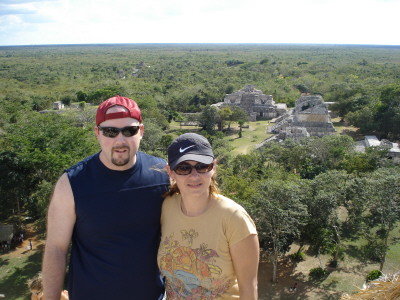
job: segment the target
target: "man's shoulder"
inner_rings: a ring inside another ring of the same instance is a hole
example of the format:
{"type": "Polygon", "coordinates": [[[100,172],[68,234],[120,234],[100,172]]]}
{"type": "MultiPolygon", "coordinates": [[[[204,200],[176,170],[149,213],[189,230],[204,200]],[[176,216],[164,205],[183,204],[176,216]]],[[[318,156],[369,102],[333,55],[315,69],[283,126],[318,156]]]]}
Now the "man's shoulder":
{"type": "Polygon", "coordinates": [[[140,166],[140,172],[134,172],[134,176],[140,176],[139,180],[145,185],[169,185],[169,179],[166,170],[165,171],[166,162],[164,159],[150,155],[139,151],[137,154],[139,159],[138,159],[140,166]]]}
{"type": "Polygon", "coordinates": [[[142,163],[148,165],[160,167],[161,169],[165,167],[167,163],[166,162],[163,158],[158,157],[150,155],[140,151],[138,151],[137,154],[140,158],[142,163]]]}
{"type": "Polygon", "coordinates": [[[98,158],[99,153],[96,153],[92,155],[88,157],[87,157],[69,168],[64,171],[69,175],[71,175],[80,171],[84,170],[85,168],[86,167],[96,159],[98,158]]]}

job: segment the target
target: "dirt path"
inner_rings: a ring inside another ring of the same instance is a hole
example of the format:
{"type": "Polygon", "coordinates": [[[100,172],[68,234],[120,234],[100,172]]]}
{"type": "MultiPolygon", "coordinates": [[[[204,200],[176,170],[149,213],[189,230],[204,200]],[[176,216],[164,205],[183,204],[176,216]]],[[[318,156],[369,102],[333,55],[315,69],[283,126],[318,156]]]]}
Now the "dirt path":
{"type": "Polygon", "coordinates": [[[24,239],[23,242],[12,251],[2,254],[0,256],[6,255],[9,257],[18,257],[22,255],[24,255],[33,250],[39,249],[43,248],[44,244],[44,241],[40,239],[36,233],[32,224],[28,224],[25,229],[24,239]],[[32,247],[29,247],[31,243],[32,247]]]}

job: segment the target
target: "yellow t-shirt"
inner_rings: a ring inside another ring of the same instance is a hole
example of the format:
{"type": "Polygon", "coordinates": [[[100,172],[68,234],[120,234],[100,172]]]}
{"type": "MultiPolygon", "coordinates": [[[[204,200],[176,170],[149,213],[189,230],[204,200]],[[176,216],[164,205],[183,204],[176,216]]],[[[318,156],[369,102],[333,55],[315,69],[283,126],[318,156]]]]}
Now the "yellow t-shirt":
{"type": "Polygon", "coordinates": [[[257,234],[255,224],[244,208],[232,200],[218,194],[209,209],[199,216],[189,217],[183,214],[180,207],[181,196],[177,194],[164,200],[161,219],[162,231],[162,236],[158,254],[158,263],[161,273],[166,279],[166,285],[167,299],[239,299],[238,284],[229,250],[231,246],[252,234],[257,234]]]}

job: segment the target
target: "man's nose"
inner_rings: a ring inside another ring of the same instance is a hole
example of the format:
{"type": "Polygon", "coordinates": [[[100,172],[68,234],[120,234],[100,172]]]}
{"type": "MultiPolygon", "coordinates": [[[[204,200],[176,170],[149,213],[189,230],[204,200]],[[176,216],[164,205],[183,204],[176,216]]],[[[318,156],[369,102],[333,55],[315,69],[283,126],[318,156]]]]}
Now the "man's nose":
{"type": "Polygon", "coordinates": [[[119,132],[117,136],[115,138],[116,142],[120,142],[125,141],[125,136],[121,133],[123,132],[119,132]]]}

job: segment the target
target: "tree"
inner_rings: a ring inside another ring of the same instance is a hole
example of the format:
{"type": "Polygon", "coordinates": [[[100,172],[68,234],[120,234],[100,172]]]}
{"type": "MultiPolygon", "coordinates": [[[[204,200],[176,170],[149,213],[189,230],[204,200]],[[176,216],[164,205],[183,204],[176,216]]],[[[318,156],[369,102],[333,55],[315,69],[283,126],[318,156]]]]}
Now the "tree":
{"type": "Polygon", "coordinates": [[[72,101],[72,97],[70,96],[65,96],[61,98],[62,105],[63,104],[67,106],[71,106],[70,105],[72,101]]]}
{"type": "Polygon", "coordinates": [[[349,112],[355,112],[361,109],[365,106],[371,103],[370,92],[365,90],[361,86],[356,86],[346,83],[340,83],[332,86],[332,93],[329,98],[329,100],[335,103],[331,106],[331,110],[336,112],[343,120],[349,112]]]}
{"type": "Polygon", "coordinates": [[[368,147],[365,149],[365,153],[355,152],[348,152],[345,156],[343,160],[340,165],[341,169],[345,170],[349,173],[358,173],[371,172],[375,170],[379,167],[384,165],[388,162],[387,158],[388,154],[388,149],[384,149],[380,147],[368,147]]]}
{"type": "Polygon", "coordinates": [[[26,205],[26,209],[31,217],[35,219],[39,219],[43,222],[41,222],[39,224],[43,230],[45,227],[45,221],[47,213],[47,209],[49,204],[54,187],[54,183],[44,180],[42,180],[37,186],[28,199],[26,205]]]}
{"type": "Polygon", "coordinates": [[[88,98],[87,94],[82,91],[78,91],[76,94],[77,100],[79,102],[86,102],[88,98]]]}
{"type": "Polygon", "coordinates": [[[317,255],[321,253],[329,253],[333,255],[333,260],[336,264],[342,253],[342,227],[345,220],[340,217],[340,207],[344,205],[346,198],[346,184],[349,180],[349,176],[346,172],[333,170],[320,174],[314,178],[310,186],[312,193],[305,203],[308,207],[309,215],[306,226],[302,229],[302,243],[306,242],[310,245],[317,255]]]}
{"type": "Polygon", "coordinates": [[[365,106],[360,109],[356,111],[347,113],[346,117],[345,118],[349,123],[359,128],[361,133],[370,133],[376,131],[378,127],[375,117],[377,107],[374,103],[374,105],[371,105],[365,106]]]}
{"type": "Polygon", "coordinates": [[[218,110],[219,116],[218,129],[222,131],[226,123],[228,124],[228,130],[230,130],[230,126],[232,121],[232,116],[233,112],[231,108],[229,106],[225,106],[218,110]]]}
{"type": "Polygon", "coordinates": [[[54,99],[52,99],[46,96],[46,97],[33,96],[31,99],[32,107],[31,105],[32,110],[37,111],[39,111],[44,110],[49,108],[54,99]]]}
{"type": "Polygon", "coordinates": [[[83,102],[79,102],[79,109],[82,111],[84,111],[86,106],[86,102],[82,101],[83,102]]]}
{"type": "Polygon", "coordinates": [[[273,265],[272,281],[277,283],[277,265],[279,256],[285,253],[294,240],[300,233],[299,229],[303,224],[307,215],[307,208],[302,202],[302,196],[305,194],[301,184],[294,182],[275,180],[266,180],[261,182],[257,189],[258,192],[252,197],[251,202],[250,211],[257,225],[261,248],[267,254],[273,265]]]}
{"type": "Polygon", "coordinates": [[[379,129],[385,137],[394,138],[400,138],[400,84],[395,84],[391,85],[385,86],[382,90],[380,97],[380,104],[378,107],[375,117],[379,129]]]}
{"type": "Polygon", "coordinates": [[[228,85],[225,89],[225,91],[224,89],[225,94],[231,94],[234,90],[234,86],[232,85],[228,85]]]}
{"type": "Polygon", "coordinates": [[[287,140],[280,144],[271,143],[264,146],[261,150],[265,156],[281,164],[289,171],[299,174],[303,178],[308,179],[312,179],[319,174],[332,169],[340,169],[348,154],[354,152],[354,143],[351,137],[342,135],[331,135],[320,138],[309,138],[301,140],[298,142],[291,140],[287,140]]]}
{"type": "Polygon", "coordinates": [[[244,123],[248,121],[248,113],[239,107],[234,107],[232,111],[231,118],[231,120],[237,122],[239,126],[239,138],[243,137],[242,136],[242,130],[244,123]]]}
{"type": "Polygon", "coordinates": [[[400,137],[400,84],[391,84],[382,88],[380,93],[379,100],[371,101],[367,98],[360,102],[357,110],[353,109],[348,112],[346,119],[352,124],[360,128],[361,133],[368,133],[375,132],[380,135],[392,139],[396,139],[400,137]]]}
{"type": "Polygon", "coordinates": [[[370,208],[367,220],[368,227],[376,229],[368,234],[370,248],[376,248],[377,258],[380,263],[380,271],[382,271],[385,261],[386,253],[390,245],[389,234],[394,228],[397,222],[400,221],[400,168],[396,167],[397,168],[385,168],[379,169],[371,174],[369,182],[371,186],[371,191],[369,205],[370,208]]]}
{"type": "Polygon", "coordinates": [[[213,152],[218,161],[218,163],[222,163],[221,164],[225,163],[229,160],[232,155],[233,148],[231,144],[226,143],[224,139],[223,140],[224,134],[221,132],[210,133],[204,132],[200,132],[200,134],[205,136],[209,141],[212,146],[213,150],[213,152]]]}
{"type": "Polygon", "coordinates": [[[203,130],[207,131],[209,133],[213,132],[217,123],[219,118],[217,109],[211,106],[206,106],[201,113],[199,120],[200,126],[201,126],[203,130]]]}
{"type": "Polygon", "coordinates": [[[172,142],[173,140],[173,136],[169,134],[166,134],[162,136],[160,140],[160,144],[162,151],[166,153],[169,146],[172,142]]]}
{"type": "Polygon", "coordinates": [[[242,138],[242,129],[244,125],[245,121],[243,120],[239,120],[238,122],[239,128],[239,132],[238,134],[239,138],[242,138]]]}
{"type": "Polygon", "coordinates": [[[117,86],[110,86],[99,89],[96,90],[92,92],[87,96],[87,100],[82,100],[88,102],[89,101],[95,104],[98,104],[107,99],[117,95],[121,95],[124,94],[124,89],[120,86],[115,85],[117,86]]]}
{"type": "Polygon", "coordinates": [[[369,208],[369,204],[371,191],[371,186],[367,177],[370,174],[368,173],[363,176],[353,176],[349,178],[346,183],[345,194],[346,192],[344,206],[347,212],[347,216],[343,223],[342,232],[343,236],[347,238],[358,238],[366,232],[368,227],[365,223],[365,217],[367,212],[369,208]]]}
{"type": "Polygon", "coordinates": [[[244,64],[244,62],[236,59],[230,59],[232,60],[227,60],[226,62],[227,66],[234,66],[242,64],[244,64]]]}
{"type": "Polygon", "coordinates": [[[163,152],[160,151],[165,148],[165,140],[163,140],[164,134],[163,130],[158,124],[158,120],[149,118],[145,119],[145,133],[141,142],[140,147],[141,150],[152,155],[163,156],[163,152]]]}
{"type": "Polygon", "coordinates": [[[14,214],[20,216],[23,209],[24,202],[28,198],[30,190],[35,186],[35,181],[32,177],[32,173],[28,165],[24,161],[17,157],[16,153],[8,151],[0,152],[0,192],[1,196],[0,207],[0,216],[3,220],[14,214]]]}
{"type": "Polygon", "coordinates": [[[295,88],[299,90],[302,93],[309,93],[311,92],[309,87],[304,84],[297,84],[296,86],[295,84],[295,88]]]}
{"type": "MultiPolygon", "coordinates": [[[[79,127],[70,119],[61,115],[49,113],[43,114],[31,112],[20,118],[17,123],[8,125],[5,132],[0,141],[0,149],[3,149],[1,159],[3,161],[1,171],[0,189],[2,193],[7,193],[7,199],[11,199],[16,205],[12,208],[23,212],[28,211],[31,217],[38,217],[42,206],[34,208],[39,204],[38,197],[46,194],[37,192],[45,186],[43,182],[47,182],[53,184],[66,168],[98,150],[98,146],[94,137],[92,126],[88,127],[79,127]],[[32,200],[35,193],[36,201],[32,200]]],[[[44,203],[49,199],[39,199],[44,203]]],[[[9,216],[10,209],[6,212],[9,216]]]]}

